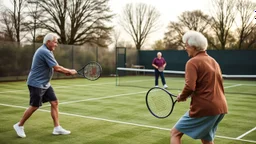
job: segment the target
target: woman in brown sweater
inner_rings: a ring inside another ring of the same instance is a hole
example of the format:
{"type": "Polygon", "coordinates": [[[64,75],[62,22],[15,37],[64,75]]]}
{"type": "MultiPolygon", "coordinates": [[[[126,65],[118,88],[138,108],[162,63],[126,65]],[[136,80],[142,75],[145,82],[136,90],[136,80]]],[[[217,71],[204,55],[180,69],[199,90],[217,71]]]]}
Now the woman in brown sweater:
{"type": "Polygon", "coordinates": [[[171,144],[181,144],[181,137],[185,134],[195,139],[201,139],[203,144],[213,144],[214,137],[219,123],[223,118],[228,111],[226,99],[224,94],[224,90],[221,70],[219,65],[212,57],[208,55],[206,51],[208,44],[207,40],[201,33],[194,31],[190,31],[185,33],[183,37],[183,41],[185,44],[185,49],[187,52],[190,59],[186,64],[185,75],[185,85],[182,92],[177,98],[178,102],[186,101],[187,97],[191,97],[190,107],[189,111],[185,113],[175,125],[171,131],[171,144]]]}

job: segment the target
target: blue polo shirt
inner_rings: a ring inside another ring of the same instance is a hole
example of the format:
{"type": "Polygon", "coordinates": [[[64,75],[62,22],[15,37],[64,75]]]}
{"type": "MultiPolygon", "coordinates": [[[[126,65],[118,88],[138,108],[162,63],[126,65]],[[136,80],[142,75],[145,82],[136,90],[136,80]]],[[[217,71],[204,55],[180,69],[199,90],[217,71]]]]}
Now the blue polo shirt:
{"type": "Polygon", "coordinates": [[[50,86],[50,81],[53,75],[54,70],[53,69],[54,66],[58,65],[57,61],[56,61],[52,52],[45,46],[47,45],[43,45],[39,48],[38,48],[34,55],[30,72],[28,76],[27,84],[30,86],[36,87],[39,88],[48,89],[50,86]]]}

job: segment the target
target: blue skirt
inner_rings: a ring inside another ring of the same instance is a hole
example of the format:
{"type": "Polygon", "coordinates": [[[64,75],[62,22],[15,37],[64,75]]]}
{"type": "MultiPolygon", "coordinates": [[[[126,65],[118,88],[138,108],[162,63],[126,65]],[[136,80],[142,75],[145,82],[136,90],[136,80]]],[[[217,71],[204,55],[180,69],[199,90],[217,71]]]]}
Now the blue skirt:
{"type": "Polygon", "coordinates": [[[192,118],[189,116],[189,112],[186,112],[179,120],[175,125],[174,127],[179,131],[195,139],[201,139],[209,141],[213,141],[214,139],[218,124],[223,118],[225,114],[221,114],[214,116],[209,116],[197,118],[192,118]]]}

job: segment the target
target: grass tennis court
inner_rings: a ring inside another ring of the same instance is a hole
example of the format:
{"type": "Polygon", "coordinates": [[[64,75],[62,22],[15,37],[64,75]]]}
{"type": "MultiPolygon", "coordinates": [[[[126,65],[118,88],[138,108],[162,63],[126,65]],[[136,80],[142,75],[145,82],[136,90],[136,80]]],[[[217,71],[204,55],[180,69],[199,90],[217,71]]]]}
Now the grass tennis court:
{"type": "MultiPolygon", "coordinates": [[[[188,110],[190,100],[183,103],[177,103],[172,114],[167,119],[158,119],[154,117],[148,112],[145,102],[145,95],[149,88],[154,85],[154,81],[153,77],[142,76],[124,77],[121,82],[126,82],[130,85],[124,85],[116,86],[116,77],[102,78],[96,81],[89,81],[85,79],[76,79],[52,80],[51,83],[60,101],[59,107],[60,113],[60,123],[66,129],[71,130],[71,135],[63,136],[52,136],[53,125],[51,117],[49,112],[50,108],[48,104],[44,104],[25,124],[25,130],[27,137],[23,139],[17,137],[15,132],[12,127],[21,117],[24,111],[28,106],[29,94],[25,81],[15,82],[4,82],[0,83],[0,144],[43,144],[47,143],[56,144],[60,143],[64,144],[68,143],[77,144],[169,144],[170,130],[177,120],[188,110]]],[[[224,83],[229,110],[229,114],[225,116],[224,120],[220,123],[215,140],[215,144],[247,144],[256,143],[256,81],[251,81],[225,80],[224,83]]],[[[184,82],[184,78],[175,78],[167,77],[166,80],[170,91],[176,95],[183,88],[184,82]]],[[[182,142],[185,144],[201,144],[200,140],[194,140],[184,135],[182,142]]]]}

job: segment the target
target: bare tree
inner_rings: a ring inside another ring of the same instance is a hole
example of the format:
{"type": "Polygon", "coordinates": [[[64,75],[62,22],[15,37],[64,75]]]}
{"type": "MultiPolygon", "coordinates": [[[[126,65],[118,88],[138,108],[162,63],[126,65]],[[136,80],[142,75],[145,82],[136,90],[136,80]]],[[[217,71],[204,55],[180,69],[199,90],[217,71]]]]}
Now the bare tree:
{"type": "Polygon", "coordinates": [[[186,11],[181,14],[178,18],[181,23],[190,30],[199,31],[197,32],[206,33],[209,29],[210,24],[209,20],[209,16],[205,14],[200,10],[196,10],[194,11],[186,11]]]}
{"type": "Polygon", "coordinates": [[[154,50],[164,50],[165,48],[165,46],[163,40],[159,40],[155,41],[155,42],[152,47],[154,50]]]}
{"type": "Polygon", "coordinates": [[[226,45],[228,41],[228,36],[230,36],[231,27],[232,27],[235,20],[236,14],[235,5],[236,7],[236,0],[212,0],[213,7],[213,11],[211,12],[212,16],[212,28],[219,41],[220,45],[220,49],[226,49],[226,45]]]}
{"type": "MultiPolygon", "coordinates": [[[[185,32],[189,30],[199,31],[207,36],[210,36],[209,32],[211,32],[211,26],[210,28],[211,23],[210,20],[210,16],[209,16],[205,14],[201,11],[200,10],[197,10],[193,11],[187,11],[183,12],[179,17],[178,15],[178,22],[170,22],[170,24],[168,26],[168,30],[165,34],[164,41],[166,45],[167,49],[183,49],[184,45],[182,41],[182,37],[185,32]]],[[[211,47],[215,47],[213,41],[211,41],[211,47]]]]}
{"type": "MultiPolygon", "coordinates": [[[[240,25],[237,31],[239,35],[238,45],[238,49],[242,49],[243,48],[242,44],[247,41],[244,40],[253,32],[253,28],[254,29],[256,24],[253,21],[255,20],[253,16],[256,5],[256,4],[252,2],[249,0],[238,0],[238,2],[236,6],[238,12],[240,17],[239,22],[242,22],[238,24],[240,25]]],[[[256,41],[256,39],[251,39],[252,41],[256,41]]]]}
{"type": "Polygon", "coordinates": [[[7,11],[2,11],[1,13],[1,17],[0,19],[1,23],[2,39],[4,40],[11,41],[15,41],[15,36],[14,32],[15,32],[14,28],[14,24],[13,23],[12,18],[7,11]]]}
{"type": "Polygon", "coordinates": [[[167,28],[167,32],[165,33],[164,40],[165,45],[166,49],[174,49],[178,50],[179,49],[183,49],[183,46],[182,37],[185,32],[184,25],[180,22],[170,22],[167,28]]]}
{"type": "Polygon", "coordinates": [[[78,44],[78,45],[86,43],[94,43],[103,46],[109,45],[107,43],[110,39],[110,32],[112,27],[106,25],[112,20],[110,19],[114,16],[110,12],[108,1],[110,0],[71,0],[73,1],[67,0],[38,0],[40,6],[45,13],[44,21],[41,21],[41,26],[42,28],[55,33],[60,36],[60,42],[64,44],[78,44]]]}
{"type": "Polygon", "coordinates": [[[135,44],[137,50],[140,50],[145,42],[145,41],[150,34],[156,31],[159,27],[159,22],[160,14],[156,8],[150,5],[145,4],[143,3],[135,4],[129,3],[131,4],[126,4],[122,13],[120,16],[120,20],[119,20],[121,25],[124,29],[132,38],[135,44]]]}
{"type": "Polygon", "coordinates": [[[39,2],[38,1],[28,0],[27,3],[28,1],[27,10],[27,15],[32,19],[28,19],[25,23],[26,28],[27,26],[27,32],[28,30],[31,34],[33,43],[37,42],[36,41],[36,35],[37,37],[36,31],[39,27],[39,22],[42,16],[42,12],[39,6],[39,2]]]}
{"type": "Polygon", "coordinates": [[[252,32],[245,38],[247,39],[244,39],[243,43],[243,47],[245,47],[247,49],[256,49],[256,25],[253,25],[252,30],[252,32]]]}
{"type": "Polygon", "coordinates": [[[20,42],[25,36],[26,35],[22,36],[21,37],[21,32],[27,31],[26,30],[24,26],[25,17],[24,14],[24,10],[26,3],[27,0],[10,0],[12,5],[12,8],[7,8],[7,11],[10,16],[11,16],[14,29],[15,38],[17,42],[20,42]]]}

